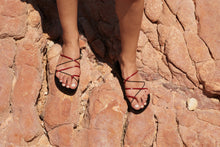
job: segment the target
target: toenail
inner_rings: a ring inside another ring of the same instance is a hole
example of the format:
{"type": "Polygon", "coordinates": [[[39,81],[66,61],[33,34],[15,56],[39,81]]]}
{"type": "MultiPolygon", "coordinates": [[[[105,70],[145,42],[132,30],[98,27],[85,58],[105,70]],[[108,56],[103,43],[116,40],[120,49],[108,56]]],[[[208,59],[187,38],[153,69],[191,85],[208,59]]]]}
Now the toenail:
{"type": "Polygon", "coordinates": [[[65,84],[62,84],[62,86],[65,86],[65,84]]]}
{"type": "Polygon", "coordinates": [[[140,105],[135,105],[136,108],[140,107],[138,106],[140,105]]]}
{"type": "Polygon", "coordinates": [[[146,105],[146,103],[143,104],[146,105]]]}
{"type": "Polygon", "coordinates": [[[69,88],[69,85],[65,86],[68,88],[69,88]]]}
{"type": "Polygon", "coordinates": [[[62,80],[59,81],[62,82],[62,80]]]}
{"type": "Polygon", "coordinates": [[[70,86],[74,87],[77,85],[73,84],[70,86]]]}
{"type": "Polygon", "coordinates": [[[143,104],[141,107],[142,108],[144,108],[143,104]]]}

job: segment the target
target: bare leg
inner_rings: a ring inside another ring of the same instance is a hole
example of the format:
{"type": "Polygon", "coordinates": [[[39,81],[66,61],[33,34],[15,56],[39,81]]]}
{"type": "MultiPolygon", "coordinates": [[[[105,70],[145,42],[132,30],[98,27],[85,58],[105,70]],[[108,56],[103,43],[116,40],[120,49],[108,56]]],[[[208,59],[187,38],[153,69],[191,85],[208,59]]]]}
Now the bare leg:
{"type": "MultiPolygon", "coordinates": [[[[77,16],[78,0],[57,0],[57,5],[59,13],[59,15],[62,27],[63,33],[62,38],[63,36],[63,41],[62,52],[63,54],[70,57],[74,59],[78,58],[80,56],[79,47],[79,36],[77,24],[77,16]]],[[[56,75],[59,79],[63,86],[74,89],[77,87],[77,81],[73,79],[68,75],[58,72],[57,71],[56,75]]],[[[72,75],[75,74],[80,74],[80,69],[78,68],[72,68],[64,71],[72,75]]],[[[71,66],[75,66],[77,64],[73,62],[69,62],[71,63],[64,64],[60,66],[57,67],[57,70],[71,66]]],[[[58,63],[58,64],[61,63],[68,61],[70,61],[69,60],[63,57],[60,57],[58,63]]]]}
{"type": "MultiPolygon", "coordinates": [[[[121,42],[122,50],[119,61],[122,73],[122,78],[126,78],[132,74],[136,71],[137,71],[136,60],[136,51],[139,34],[143,12],[144,4],[144,0],[116,0],[116,12],[118,16],[120,28],[121,42]]],[[[137,96],[137,100],[132,100],[132,98],[128,98],[130,102],[132,101],[131,105],[134,109],[138,110],[144,107],[145,104],[147,99],[147,95],[149,92],[145,90],[142,90],[137,96]]],[[[137,74],[133,76],[131,80],[139,81],[143,80],[139,74],[137,72],[137,74]]],[[[124,87],[140,87],[140,84],[134,83],[129,83],[124,85],[126,86],[124,87]]],[[[126,90],[126,94],[131,95],[135,95],[137,91],[135,90],[126,90]]]]}

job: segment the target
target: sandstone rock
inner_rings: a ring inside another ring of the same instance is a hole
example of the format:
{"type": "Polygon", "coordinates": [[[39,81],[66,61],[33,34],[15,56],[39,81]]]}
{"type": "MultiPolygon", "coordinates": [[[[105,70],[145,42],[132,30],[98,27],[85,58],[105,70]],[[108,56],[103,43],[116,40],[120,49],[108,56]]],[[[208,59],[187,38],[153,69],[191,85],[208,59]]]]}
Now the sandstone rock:
{"type": "Polygon", "coordinates": [[[210,123],[211,124],[218,126],[220,126],[220,114],[219,114],[220,112],[215,110],[197,110],[196,112],[199,119],[210,123]]]}
{"type": "Polygon", "coordinates": [[[160,0],[154,0],[156,1],[150,0],[146,0],[145,5],[145,13],[149,19],[153,22],[156,22],[159,18],[161,14],[163,9],[162,4],[163,6],[163,2],[160,0]]]}
{"type": "MultiPolygon", "coordinates": [[[[78,110],[77,112],[78,105],[73,105],[72,100],[69,98],[71,97],[67,98],[58,95],[54,96],[53,95],[49,95],[48,98],[48,100],[45,107],[44,120],[46,124],[47,128],[47,130],[53,129],[54,127],[59,126],[63,124],[72,123],[76,123],[78,120],[78,110]]],[[[78,102],[75,96],[74,101],[78,102]]],[[[74,104],[78,104],[76,103],[74,102],[74,104]]]]}
{"type": "Polygon", "coordinates": [[[185,39],[187,43],[187,46],[189,53],[190,56],[194,62],[203,62],[211,59],[211,57],[209,53],[208,49],[203,41],[195,34],[191,32],[185,32],[184,35],[185,39]]]}
{"type": "Polygon", "coordinates": [[[122,88],[117,77],[120,71],[107,65],[113,65],[121,49],[118,19],[115,10],[114,0],[105,0],[99,1],[91,0],[79,1],[79,29],[86,37],[80,36],[80,47],[82,51],[81,69],[82,73],[79,86],[74,96],[70,96],[56,83],[54,73],[61,48],[60,41],[62,31],[59,20],[55,0],[22,1],[18,0],[0,0],[0,76],[2,80],[0,84],[0,146],[80,146],[84,147],[91,146],[200,146],[220,146],[219,135],[219,113],[220,109],[219,105],[220,61],[218,46],[219,27],[219,5],[216,1],[192,0],[145,0],[145,7],[137,51],[137,59],[138,69],[150,90],[152,102],[144,112],[138,115],[127,111],[127,105],[123,98],[122,88]],[[194,98],[198,101],[198,105],[194,111],[187,111],[186,102],[189,98],[194,98]],[[91,50],[89,44],[93,47],[94,52],[106,62],[99,61],[91,50]],[[41,99],[45,99],[46,104],[39,108],[41,99]],[[48,134],[48,139],[42,132],[48,134]],[[42,81],[43,77],[47,80],[42,81]]]}
{"type": "Polygon", "coordinates": [[[185,145],[190,146],[198,146],[199,144],[198,140],[197,133],[189,128],[180,125],[179,128],[180,133],[183,141],[185,144],[185,145]]]}
{"type": "Polygon", "coordinates": [[[37,146],[51,147],[52,147],[48,140],[49,139],[45,136],[47,135],[42,135],[36,145],[37,146]]]}
{"type": "Polygon", "coordinates": [[[208,47],[214,59],[220,59],[220,50],[217,48],[220,46],[218,41],[218,37],[220,34],[220,30],[218,26],[218,24],[220,17],[219,18],[220,13],[220,9],[218,9],[220,6],[220,5],[217,1],[213,0],[208,1],[204,0],[197,0],[195,1],[196,7],[196,16],[198,17],[199,21],[199,32],[198,30],[199,35],[204,41],[208,47]],[[210,17],[211,16],[213,17],[210,17]]]}
{"type": "Polygon", "coordinates": [[[145,46],[143,45],[145,45],[147,41],[146,42],[147,38],[146,36],[141,30],[140,33],[138,43],[138,47],[141,48],[145,46]]]}
{"type": "Polygon", "coordinates": [[[11,67],[13,66],[13,62],[16,52],[17,48],[15,44],[15,41],[13,39],[9,38],[4,38],[6,39],[1,39],[0,42],[0,65],[2,66],[6,66],[11,67]]]}
{"type": "MultiPolygon", "coordinates": [[[[152,45],[152,46],[158,50],[160,50],[160,46],[158,40],[157,26],[156,24],[152,24],[147,18],[145,15],[143,15],[141,27],[141,29],[146,35],[149,40],[149,41],[152,45]]],[[[139,38],[140,39],[141,39],[140,35],[139,38]]]]}
{"type": "Polygon", "coordinates": [[[16,39],[23,38],[25,34],[26,30],[26,21],[23,20],[26,20],[27,16],[25,15],[20,16],[16,17],[8,17],[1,15],[0,14],[0,19],[2,20],[0,24],[0,37],[8,37],[8,36],[12,37],[16,39]]]}
{"type": "Polygon", "coordinates": [[[195,7],[193,1],[189,0],[186,0],[182,1],[179,8],[178,7],[177,16],[178,17],[181,24],[184,28],[184,31],[191,31],[195,33],[197,33],[197,24],[195,18],[195,13],[194,15],[195,9],[195,7]],[[185,15],[186,14],[188,15],[185,15]]]}
{"type": "Polygon", "coordinates": [[[165,0],[165,1],[168,5],[172,12],[172,13],[176,14],[178,10],[181,5],[181,2],[183,1],[179,0],[165,0]]]}
{"type": "Polygon", "coordinates": [[[49,72],[51,73],[55,73],[56,67],[60,53],[61,53],[62,47],[60,45],[56,44],[52,45],[48,50],[48,54],[47,52],[48,56],[49,68],[49,72]]]}
{"type": "Polygon", "coordinates": [[[157,109],[155,113],[156,117],[158,120],[158,124],[157,141],[157,146],[181,146],[183,145],[181,139],[179,135],[176,127],[173,126],[177,126],[175,117],[175,113],[170,109],[157,109]],[[173,135],[168,135],[171,134],[173,135]],[[168,136],[170,137],[167,137],[168,136]]]}
{"type": "Polygon", "coordinates": [[[177,29],[173,27],[174,28],[170,28],[169,38],[167,38],[167,44],[166,42],[165,52],[167,56],[169,62],[170,62],[176,66],[178,68],[187,74],[191,81],[193,81],[196,86],[198,83],[197,76],[196,78],[195,72],[196,74],[195,68],[193,65],[188,53],[183,36],[182,35],[177,29]]]}
{"type": "Polygon", "coordinates": [[[120,146],[121,144],[121,139],[123,131],[123,121],[126,109],[126,104],[124,100],[122,99],[122,95],[114,92],[111,86],[107,83],[97,88],[92,92],[92,94],[90,97],[90,103],[89,110],[90,118],[90,122],[89,129],[90,127],[89,138],[89,142],[90,146],[120,146]],[[104,89],[101,91],[99,90],[104,89]]]}
{"type": "Polygon", "coordinates": [[[3,6],[0,12],[1,15],[5,16],[14,17],[23,15],[27,12],[27,8],[25,3],[18,0],[9,0],[5,1],[6,0],[2,1],[2,6],[3,6]]]}
{"type": "Polygon", "coordinates": [[[183,32],[183,29],[180,23],[176,20],[176,16],[174,15],[173,15],[168,6],[166,3],[166,2],[163,1],[163,5],[161,6],[163,6],[163,10],[161,15],[158,21],[158,24],[161,24],[167,26],[172,26],[176,28],[180,31],[183,32]]]}
{"type": "Polygon", "coordinates": [[[195,110],[198,104],[197,100],[195,98],[191,98],[187,100],[187,106],[188,110],[192,111],[195,110]]]}
{"type": "Polygon", "coordinates": [[[1,67],[0,72],[1,73],[0,76],[1,79],[8,79],[6,80],[1,80],[0,85],[0,95],[1,99],[0,104],[0,114],[1,118],[0,120],[1,122],[4,117],[2,117],[4,113],[5,113],[9,112],[10,100],[12,88],[12,84],[13,76],[12,70],[9,69],[4,67],[1,67]]]}
{"type": "Polygon", "coordinates": [[[37,27],[41,22],[41,18],[39,12],[35,10],[31,12],[30,13],[28,17],[28,21],[29,25],[33,27],[37,27]]]}
{"type": "Polygon", "coordinates": [[[156,128],[154,116],[153,108],[150,104],[143,113],[139,114],[132,114],[132,113],[128,115],[128,122],[124,141],[125,141],[124,145],[127,146],[149,146],[151,145],[153,141],[155,136],[156,128]]]}
{"type": "Polygon", "coordinates": [[[53,129],[54,130],[49,131],[50,141],[52,145],[57,146],[74,146],[73,141],[73,126],[70,124],[65,124],[67,125],[63,125],[53,129]]]}
{"type": "Polygon", "coordinates": [[[26,65],[20,66],[22,65],[18,66],[17,67],[17,78],[12,95],[12,106],[15,115],[14,117],[18,119],[19,119],[19,125],[22,130],[23,138],[24,136],[25,141],[29,141],[39,134],[42,130],[42,129],[39,122],[40,121],[38,115],[34,106],[36,102],[41,85],[41,80],[38,71],[32,67],[26,65]]]}
{"type": "Polygon", "coordinates": [[[207,60],[209,61],[199,63],[196,65],[200,80],[202,81],[205,87],[204,87],[207,92],[213,94],[219,94],[220,88],[220,81],[219,77],[220,73],[219,71],[220,67],[220,62],[215,62],[212,60],[207,60]]]}

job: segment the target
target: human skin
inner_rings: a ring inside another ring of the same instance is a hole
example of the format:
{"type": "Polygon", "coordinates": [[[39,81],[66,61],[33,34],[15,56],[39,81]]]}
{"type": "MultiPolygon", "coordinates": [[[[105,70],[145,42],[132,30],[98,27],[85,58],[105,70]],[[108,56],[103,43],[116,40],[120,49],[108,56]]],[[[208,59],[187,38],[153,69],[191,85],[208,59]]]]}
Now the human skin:
{"type": "MultiPolygon", "coordinates": [[[[136,51],[137,45],[141,24],[142,17],[143,13],[144,4],[144,0],[115,0],[115,7],[119,22],[121,42],[121,51],[120,55],[118,59],[120,65],[122,76],[125,79],[137,71],[136,60],[136,51]]],[[[80,56],[79,43],[79,34],[77,24],[77,16],[78,0],[57,0],[57,4],[60,20],[62,26],[63,32],[62,36],[63,40],[62,53],[63,54],[70,57],[74,59],[78,58],[80,56]]],[[[130,102],[132,102],[131,105],[136,111],[142,108],[146,105],[147,95],[148,97],[149,91],[147,90],[141,90],[134,100],[133,98],[127,97],[130,102]]],[[[77,81],[73,79],[68,75],[56,71],[56,75],[62,84],[62,85],[68,88],[75,89],[78,85],[77,81]]],[[[139,83],[133,82],[125,82],[125,88],[136,88],[143,86],[139,83]]],[[[65,71],[70,74],[80,74],[80,68],[72,68],[65,71]]],[[[143,81],[143,80],[139,73],[137,73],[128,80],[137,81],[143,81]]],[[[67,67],[76,65],[74,62],[69,62],[71,63],[60,65],[62,66],[57,67],[58,70],[67,67]]],[[[130,95],[134,96],[139,90],[126,90],[126,95],[130,95]]],[[[69,60],[60,56],[58,61],[58,65],[59,64],[69,60]]]]}

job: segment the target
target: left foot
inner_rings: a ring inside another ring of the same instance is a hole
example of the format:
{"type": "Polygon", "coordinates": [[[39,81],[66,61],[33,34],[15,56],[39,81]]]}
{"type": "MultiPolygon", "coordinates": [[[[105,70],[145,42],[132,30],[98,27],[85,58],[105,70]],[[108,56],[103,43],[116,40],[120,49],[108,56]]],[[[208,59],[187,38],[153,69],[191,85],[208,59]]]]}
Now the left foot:
{"type": "Polygon", "coordinates": [[[131,104],[132,108],[136,110],[140,110],[140,109],[144,108],[144,107],[147,103],[147,102],[149,91],[147,88],[143,79],[140,75],[137,70],[136,64],[132,63],[130,65],[122,66],[122,63],[121,66],[122,76],[124,80],[125,93],[127,98],[131,104]],[[125,67],[127,66],[128,68],[125,67]]]}

